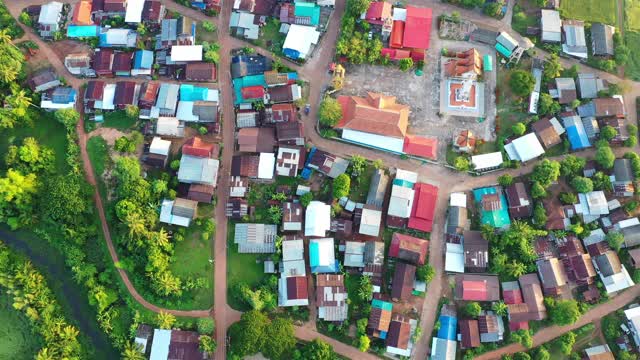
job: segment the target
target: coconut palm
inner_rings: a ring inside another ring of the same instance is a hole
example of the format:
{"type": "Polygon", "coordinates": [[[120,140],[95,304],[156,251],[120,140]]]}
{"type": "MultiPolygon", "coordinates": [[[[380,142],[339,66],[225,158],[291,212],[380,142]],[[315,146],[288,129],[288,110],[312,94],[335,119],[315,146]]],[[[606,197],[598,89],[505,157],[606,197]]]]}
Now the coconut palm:
{"type": "Polygon", "coordinates": [[[162,329],[165,329],[170,330],[175,322],[176,320],[175,316],[169,313],[168,313],[161,311],[157,314],[156,320],[157,322],[157,326],[162,329]]]}
{"type": "Polygon", "coordinates": [[[122,355],[122,359],[125,360],[144,360],[146,359],[143,353],[142,352],[142,347],[141,345],[134,342],[127,342],[125,345],[122,355]]]}
{"type": "Polygon", "coordinates": [[[507,310],[508,308],[506,304],[502,301],[497,301],[499,302],[494,302],[492,305],[492,310],[499,316],[503,316],[507,315],[507,310]]]}

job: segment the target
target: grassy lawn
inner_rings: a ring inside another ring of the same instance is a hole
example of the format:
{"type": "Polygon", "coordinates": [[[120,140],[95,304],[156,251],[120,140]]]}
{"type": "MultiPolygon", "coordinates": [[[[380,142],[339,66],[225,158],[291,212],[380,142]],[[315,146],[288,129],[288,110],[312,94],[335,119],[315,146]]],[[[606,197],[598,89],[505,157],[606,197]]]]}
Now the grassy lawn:
{"type": "Polygon", "coordinates": [[[252,42],[258,46],[268,50],[277,55],[282,55],[282,46],[287,35],[279,33],[280,25],[281,25],[280,21],[274,18],[270,17],[265,26],[262,27],[260,31],[260,37],[252,42]]]}
{"type": "Polygon", "coordinates": [[[630,55],[628,58],[628,62],[625,66],[625,75],[633,80],[640,81],[640,32],[635,32],[627,31],[624,36],[626,44],[630,51],[630,55]]]}
{"type": "Polygon", "coordinates": [[[560,11],[564,18],[575,19],[591,22],[601,22],[616,26],[616,0],[562,0],[560,6],[560,11]]]}
{"type": "Polygon", "coordinates": [[[625,0],[625,29],[635,31],[640,31],[640,0],[625,0]]]}
{"type": "Polygon", "coordinates": [[[529,16],[519,5],[514,8],[514,13],[512,19],[512,28],[516,31],[521,34],[526,35],[527,27],[534,27],[539,26],[539,18],[534,16],[529,16]]]}
{"type": "Polygon", "coordinates": [[[99,177],[103,174],[106,167],[108,160],[109,162],[108,146],[105,139],[100,136],[93,136],[88,140],[87,145],[87,151],[91,162],[94,168],[95,175],[99,177]]]}
{"type": "Polygon", "coordinates": [[[205,41],[209,43],[212,43],[217,42],[218,37],[217,34],[217,30],[212,32],[206,31],[203,27],[202,22],[198,22],[196,30],[198,41],[205,41]]]}
{"type": "Polygon", "coordinates": [[[55,154],[55,163],[58,173],[65,173],[68,169],[65,158],[67,142],[64,126],[55,120],[52,113],[45,112],[33,111],[30,116],[33,120],[33,126],[18,126],[12,129],[5,129],[0,137],[0,153],[2,157],[0,161],[0,170],[5,170],[4,157],[10,145],[20,146],[25,137],[34,137],[40,145],[51,148],[55,154]]]}
{"type": "Polygon", "coordinates": [[[31,324],[25,315],[17,310],[13,309],[8,296],[0,297],[0,324],[5,324],[0,326],[0,359],[5,359],[22,360],[33,359],[36,354],[42,345],[40,337],[34,334],[31,328],[31,324]]]}
{"type": "Polygon", "coordinates": [[[358,176],[355,181],[352,177],[352,181],[349,195],[349,199],[356,202],[365,202],[368,194],[369,188],[371,181],[371,177],[375,170],[375,168],[370,164],[368,164],[364,171],[358,176]]]}
{"type": "Polygon", "coordinates": [[[126,115],[125,110],[117,110],[119,111],[105,112],[104,115],[104,121],[103,126],[117,129],[121,130],[125,130],[130,129],[137,123],[137,119],[132,119],[126,115]]]}
{"type": "MultiPolygon", "coordinates": [[[[511,127],[518,122],[524,121],[529,115],[525,109],[528,105],[528,98],[519,98],[511,93],[511,90],[508,84],[513,69],[508,69],[500,67],[497,74],[497,84],[499,96],[497,100],[496,132],[498,138],[503,137],[508,137],[512,135],[511,127]]],[[[524,64],[520,68],[528,68],[528,65],[524,64]]]]}
{"type": "Polygon", "coordinates": [[[235,223],[229,221],[228,228],[227,272],[227,301],[232,308],[240,310],[246,310],[242,304],[238,304],[235,299],[231,296],[230,290],[236,283],[243,282],[247,284],[250,288],[254,288],[258,286],[265,277],[263,263],[256,261],[263,255],[259,254],[239,254],[237,248],[239,247],[234,243],[235,223]]]}

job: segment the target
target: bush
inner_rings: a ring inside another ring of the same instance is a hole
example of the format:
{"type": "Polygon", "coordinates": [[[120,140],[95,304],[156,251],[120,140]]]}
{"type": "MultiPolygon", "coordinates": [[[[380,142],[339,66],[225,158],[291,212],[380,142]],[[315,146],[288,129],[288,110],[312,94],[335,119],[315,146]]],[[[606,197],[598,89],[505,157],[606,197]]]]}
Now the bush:
{"type": "Polygon", "coordinates": [[[405,59],[400,59],[399,64],[399,69],[404,72],[405,72],[412,68],[414,64],[412,59],[410,58],[403,58],[405,59]]]}
{"type": "Polygon", "coordinates": [[[500,186],[507,187],[513,184],[513,177],[509,174],[504,174],[499,177],[498,178],[498,182],[500,186]]]}
{"type": "Polygon", "coordinates": [[[180,165],[180,160],[176,160],[178,159],[171,161],[170,166],[171,169],[175,171],[177,171],[179,169],[180,165]]]}
{"type": "Polygon", "coordinates": [[[320,122],[323,126],[332,127],[336,125],[338,121],[342,118],[342,110],[341,106],[336,99],[329,97],[325,97],[321,103],[318,114],[320,122]]]}
{"type": "Polygon", "coordinates": [[[576,204],[578,201],[578,200],[577,196],[573,193],[563,192],[565,193],[561,193],[559,198],[563,204],[570,205],[576,204]]]}
{"type": "Polygon", "coordinates": [[[341,174],[333,180],[333,185],[332,183],[333,191],[333,198],[338,199],[344,197],[348,195],[350,190],[350,182],[351,180],[347,174],[341,174]]]}
{"type": "Polygon", "coordinates": [[[595,159],[597,163],[605,169],[609,169],[613,167],[616,158],[613,152],[610,147],[606,146],[601,146],[596,150],[595,159]]]}
{"type": "Polygon", "coordinates": [[[301,196],[300,197],[300,202],[302,206],[307,207],[309,204],[313,199],[313,193],[309,192],[307,193],[306,193],[301,196]]]}
{"type": "Polygon", "coordinates": [[[521,97],[525,97],[530,95],[533,90],[535,84],[535,80],[533,76],[530,71],[519,70],[515,70],[511,75],[509,80],[509,84],[513,92],[517,95],[521,97]]]}
{"type": "Polygon", "coordinates": [[[207,335],[211,335],[215,329],[215,323],[213,319],[209,317],[205,318],[202,318],[198,319],[197,324],[197,329],[199,334],[207,335]]]}
{"type": "Polygon", "coordinates": [[[576,176],[578,177],[574,177],[571,181],[571,185],[577,192],[582,193],[587,193],[593,191],[593,182],[588,178],[580,176],[576,176]]]}
{"type": "Polygon", "coordinates": [[[466,304],[464,308],[464,312],[467,316],[476,318],[475,317],[479,316],[482,310],[481,305],[477,302],[470,302],[466,304]]]}
{"type": "Polygon", "coordinates": [[[524,134],[526,130],[526,126],[522,123],[519,122],[519,123],[514,124],[511,129],[515,136],[520,136],[524,134]]]}
{"type": "Polygon", "coordinates": [[[469,170],[471,165],[469,159],[463,156],[459,156],[455,158],[454,163],[454,167],[459,171],[467,171],[469,170]]]}

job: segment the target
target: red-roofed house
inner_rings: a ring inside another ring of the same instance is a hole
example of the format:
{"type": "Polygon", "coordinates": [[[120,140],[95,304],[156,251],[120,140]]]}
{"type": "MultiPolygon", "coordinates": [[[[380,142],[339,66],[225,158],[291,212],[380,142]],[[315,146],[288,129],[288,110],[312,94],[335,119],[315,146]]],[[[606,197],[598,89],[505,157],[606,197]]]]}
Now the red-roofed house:
{"type": "Polygon", "coordinates": [[[414,187],[415,192],[412,211],[407,226],[412,229],[428,232],[432,230],[434,214],[438,193],[438,187],[424,183],[416,183],[414,187]]]}
{"type": "Polygon", "coordinates": [[[417,238],[412,236],[394,232],[389,249],[389,256],[401,259],[418,265],[422,265],[425,264],[429,241],[424,239],[417,238]]]}
{"type": "Polygon", "coordinates": [[[500,300],[499,283],[498,277],[494,275],[459,274],[455,279],[455,287],[454,296],[456,300],[473,301],[496,301],[500,300]]]}
{"type": "Polygon", "coordinates": [[[259,85],[255,85],[257,86],[251,86],[242,88],[241,90],[242,98],[245,100],[256,99],[260,99],[264,98],[265,92],[263,87],[259,85]]]}
{"type": "Polygon", "coordinates": [[[392,7],[391,3],[389,3],[382,1],[377,1],[375,2],[371,2],[365,16],[365,20],[371,24],[378,25],[383,25],[386,19],[391,18],[392,7]]]}
{"type": "Polygon", "coordinates": [[[418,8],[410,6],[406,6],[406,18],[403,41],[403,48],[423,49],[425,50],[429,48],[430,36],[432,21],[432,10],[429,8],[418,8]]]}
{"type": "Polygon", "coordinates": [[[438,142],[437,138],[430,138],[422,137],[418,136],[406,135],[404,141],[404,146],[403,151],[404,153],[420,157],[436,160],[437,158],[437,150],[438,142]]]}
{"type": "Polygon", "coordinates": [[[182,148],[182,154],[187,155],[199,157],[204,157],[209,158],[213,156],[215,144],[203,142],[199,137],[195,137],[185,142],[182,148]]]}
{"type": "Polygon", "coordinates": [[[409,115],[409,106],[396,103],[396,97],[369,92],[365,98],[354,96],[341,96],[337,99],[341,106],[343,116],[336,126],[336,128],[342,129],[342,138],[357,143],[402,154],[409,115]]]}
{"type": "Polygon", "coordinates": [[[398,20],[393,21],[392,29],[389,42],[389,46],[393,48],[402,48],[403,40],[405,29],[405,22],[398,20]]]}

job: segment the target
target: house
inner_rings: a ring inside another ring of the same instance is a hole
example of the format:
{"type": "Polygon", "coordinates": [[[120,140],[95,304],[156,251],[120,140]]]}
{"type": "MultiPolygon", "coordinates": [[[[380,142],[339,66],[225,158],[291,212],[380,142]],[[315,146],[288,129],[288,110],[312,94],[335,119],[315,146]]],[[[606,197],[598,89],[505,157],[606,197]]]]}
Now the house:
{"type": "Polygon", "coordinates": [[[502,192],[501,188],[497,187],[486,187],[473,190],[475,203],[480,205],[481,209],[481,223],[490,225],[495,228],[500,229],[508,228],[511,224],[506,199],[502,192]]]}
{"type": "MultiPolygon", "coordinates": [[[[310,240],[309,247],[310,268],[312,273],[318,274],[329,273],[336,273],[339,269],[339,264],[335,256],[334,238],[315,238],[310,240]]],[[[309,212],[307,208],[307,213],[309,212]]]]}
{"type": "Polygon", "coordinates": [[[617,97],[613,97],[611,98],[599,98],[593,99],[591,103],[579,106],[578,109],[578,114],[582,117],[586,117],[593,116],[597,118],[605,118],[623,116],[625,115],[624,105],[621,98],[617,97]]]}
{"type": "Polygon", "coordinates": [[[376,2],[371,2],[365,14],[364,20],[373,25],[382,25],[392,17],[392,4],[385,1],[374,1],[376,2]]]}
{"type": "Polygon", "coordinates": [[[257,40],[260,35],[260,27],[256,24],[254,22],[255,15],[247,12],[243,12],[231,11],[231,17],[229,20],[229,28],[236,36],[251,40],[257,40]]]}
{"type": "Polygon", "coordinates": [[[306,306],[309,304],[307,278],[306,276],[295,276],[289,277],[281,276],[278,285],[278,306],[284,307],[297,306],[306,306]]]}
{"type": "Polygon", "coordinates": [[[258,179],[268,180],[272,180],[274,175],[275,163],[276,161],[274,153],[259,153],[258,172],[258,179]]]}
{"type": "Polygon", "coordinates": [[[243,177],[237,176],[229,176],[229,197],[245,197],[247,192],[248,184],[248,179],[243,177]]]}
{"type": "Polygon", "coordinates": [[[142,13],[142,21],[146,24],[159,25],[165,17],[167,11],[164,5],[160,1],[152,0],[148,0],[144,3],[144,7],[142,13]]]}
{"type": "Polygon", "coordinates": [[[625,289],[634,285],[634,283],[623,264],[622,265],[616,252],[609,250],[602,254],[592,257],[593,264],[605,287],[608,294],[611,294],[625,289]]]}
{"type": "Polygon", "coordinates": [[[245,12],[252,13],[254,10],[256,4],[256,0],[235,0],[233,5],[233,9],[241,12],[245,12]]]}
{"type": "MultiPolygon", "coordinates": [[[[566,78],[560,77],[555,79],[555,85],[557,93],[558,102],[563,105],[570,104],[577,99],[577,94],[575,82],[573,78],[566,78]]],[[[554,89],[550,90],[551,95],[555,98],[555,94],[554,89]]]]}
{"type": "Polygon", "coordinates": [[[640,307],[633,307],[624,311],[625,315],[627,319],[627,324],[630,331],[630,335],[632,336],[635,343],[637,347],[640,347],[640,307]]]}
{"type": "Polygon", "coordinates": [[[480,335],[480,341],[484,343],[489,342],[495,343],[503,340],[504,334],[504,324],[501,316],[498,316],[492,312],[486,312],[478,317],[478,323],[480,335]]]}
{"type": "Polygon", "coordinates": [[[360,222],[358,233],[365,235],[377,237],[380,233],[380,229],[382,218],[382,213],[381,208],[377,207],[373,205],[365,205],[362,209],[361,217],[360,222]]]}
{"type": "MultiPolygon", "coordinates": [[[[402,40],[402,47],[405,48],[423,51],[429,48],[432,19],[432,10],[429,8],[419,8],[411,6],[406,6],[406,18],[404,22],[404,28],[402,40]]],[[[423,52],[420,58],[424,58],[423,52]]]]}
{"type": "Polygon", "coordinates": [[[534,132],[545,149],[548,150],[554,146],[562,143],[562,139],[560,137],[561,134],[565,132],[564,128],[559,123],[556,118],[550,119],[546,118],[533,122],[531,125],[532,131],[534,132]]]}
{"type": "Polygon", "coordinates": [[[92,19],[92,1],[88,0],[82,0],[76,4],[74,8],[72,17],[71,22],[74,25],[84,26],[93,25],[94,23],[92,19]]]}
{"type": "Polygon", "coordinates": [[[535,134],[536,133],[529,133],[525,135],[517,138],[504,146],[506,152],[510,159],[510,160],[517,161],[526,162],[539,157],[545,153],[543,148],[535,134]]]}
{"type": "Polygon", "coordinates": [[[102,28],[99,37],[99,46],[102,47],[125,48],[132,48],[136,46],[137,38],[137,33],[134,31],[129,29],[113,28],[102,28]]]}
{"type": "Polygon", "coordinates": [[[465,231],[463,236],[464,256],[464,264],[465,272],[478,273],[483,273],[487,271],[489,262],[489,244],[487,240],[485,240],[480,231],[465,231]]]}
{"type": "Polygon", "coordinates": [[[585,35],[584,22],[576,20],[564,20],[562,28],[564,32],[564,42],[562,45],[563,52],[571,56],[581,59],[586,59],[588,55],[585,35]]]}
{"type": "Polygon", "coordinates": [[[544,42],[554,42],[558,43],[561,42],[561,25],[562,25],[559,12],[555,10],[541,9],[541,25],[542,31],[541,40],[544,42]]]}
{"type": "Polygon", "coordinates": [[[635,191],[634,184],[634,174],[632,169],[631,160],[627,159],[617,159],[614,161],[613,174],[613,178],[611,182],[615,196],[621,196],[628,197],[633,196],[635,191]]]}
{"type": "Polygon", "coordinates": [[[634,218],[618,223],[619,226],[614,227],[614,230],[620,231],[624,237],[624,247],[628,248],[640,245],[640,222],[637,218],[634,218]],[[626,225],[623,228],[622,224],[626,225]]]}
{"type": "Polygon", "coordinates": [[[389,182],[389,178],[382,169],[377,169],[372,175],[369,189],[366,201],[366,204],[379,208],[382,208],[385,199],[385,195],[389,182]]]}
{"type": "Polygon", "coordinates": [[[304,228],[305,236],[322,237],[326,236],[326,233],[330,228],[331,219],[330,221],[331,206],[319,201],[318,201],[311,201],[306,209],[305,216],[305,224],[304,228]]]}
{"type": "Polygon", "coordinates": [[[210,359],[208,354],[200,350],[199,341],[200,336],[197,332],[177,330],[172,330],[154,329],[153,339],[150,356],[151,360],[198,359],[210,359]]]}
{"type": "Polygon", "coordinates": [[[607,344],[599,345],[588,348],[584,350],[586,356],[586,360],[615,360],[614,355],[607,344]]]}
{"type": "Polygon", "coordinates": [[[100,30],[99,26],[95,25],[77,25],[69,24],[67,27],[67,34],[66,32],[67,37],[73,39],[92,38],[97,37],[100,30]]]}
{"type": "Polygon", "coordinates": [[[277,123],[295,122],[297,119],[297,111],[294,105],[289,103],[283,103],[281,104],[273,104],[272,107],[266,109],[267,116],[266,123],[277,123]]]}
{"type": "Polygon", "coordinates": [[[538,260],[536,264],[541,281],[544,294],[548,296],[556,296],[561,295],[566,291],[568,283],[567,277],[561,262],[555,257],[550,257],[552,258],[538,260]]]}
{"type": "Polygon", "coordinates": [[[262,74],[272,69],[272,65],[271,59],[259,54],[253,54],[251,55],[237,55],[232,57],[231,62],[231,75],[233,79],[262,74]]]}
{"type": "Polygon", "coordinates": [[[255,224],[239,223],[235,225],[234,239],[234,243],[238,245],[238,253],[274,253],[276,250],[275,242],[277,235],[277,226],[268,224],[255,224]]]}
{"type": "Polygon", "coordinates": [[[77,94],[76,90],[70,87],[57,87],[52,90],[42,93],[40,107],[49,111],[53,110],[71,108],[75,108],[77,94]]]}
{"type": "Polygon", "coordinates": [[[166,165],[170,151],[171,141],[167,140],[164,140],[160,137],[154,137],[150,145],[149,150],[149,154],[145,162],[150,165],[156,167],[164,168],[166,165]]]}
{"type": "MultiPolygon", "coordinates": [[[[83,100],[85,104],[85,109],[90,110],[94,108],[99,108],[103,107],[99,104],[103,102],[104,92],[106,87],[104,81],[97,81],[93,80],[87,82],[87,84],[83,100]]],[[[115,84],[113,84],[113,88],[115,88],[115,84]]]]}
{"type": "Polygon", "coordinates": [[[340,274],[316,274],[316,304],[318,307],[318,318],[327,321],[341,323],[347,319],[348,315],[348,305],[347,300],[348,296],[346,288],[344,284],[344,275],[340,274]]]}
{"type": "Polygon", "coordinates": [[[365,267],[362,273],[372,277],[372,281],[374,285],[374,292],[380,292],[380,287],[381,281],[376,284],[376,279],[381,280],[383,270],[384,258],[384,242],[370,240],[365,243],[364,256],[364,261],[365,267]]]}
{"type": "Polygon", "coordinates": [[[592,73],[579,73],[577,81],[577,87],[580,93],[580,99],[594,99],[598,97],[598,92],[607,89],[606,80],[600,79],[596,74],[592,73]]]}
{"type": "Polygon", "coordinates": [[[483,154],[479,155],[475,155],[471,157],[471,162],[474,170],[479,173],[488,171],[500,168],[504,162],[502,152],[495,152],[491,153],[483,154]]]}
{"type": "Polygon", "coordinates": [[[196,33],[196,23],[190,18],[182,16],[175,19],[163,19],[161,22],[161,30],[156,39],[155,50],[167,49],[173,45],[193,45],[194,43],[196,33]]]}
{"type": "Polygon", "coordinates": [[[304,133],[304,127],[302,122],[298,121],[292,121],[288,122],[276,122],[276,136],[278,144],[285,145],[289,145],[304,146],[305,142],[304,133]]]}
{"type": "Polygon", "coordinates": [[[582,216],[584,222],[589,223],[595,221],[603,215],[609,214],[608,202],[603,191],[593,191],[585,194],[581,193],[578,196],[579,203],[574,205],[575,213],[582,216]]]}
{"type": "Polygon", "coordinates": [[[115,76],[124,76],[126,77],[131,76],[132,62],[134,53],[120,52],[115,52],[113,59],[112,70],[115,76]]]}
{"type": "Polygon", "coordinates": [[[91,56],[86,52],[84,53],[75,53],[69,54],[65,57],[64,64],[67,70],[72,74],[78,76],[91,77],[95,77],[95,73],[91,71],[91,56]]]}
{"type": "Polygon", "coordinates": [[[232,160],[231,176],[239,176],[253,178],[257,178],[258,176],[259,165],[260,159],[258,155],[235,155],[232,160]]]}
{"type": "Polygon", "coordinates": [[[457,243],[461,243],[463,233],[468,227],[468,211],[466,207],[459,206],[455,206],[449,205],[447,212],[447,221],[445,231],[445,238],[447,242],[457,243]]]}
{"type": "Polygon", "coordinates": [[[455,53],[452,58],[448,58],[444,64],[444,70],[447,77],[466,77],[464,76],[476,77],[482,75],[482,59],[479,53],[474,47],[466,51],[455,53]]]}
{"type": "Polygon", "coordinates": [[[600,23],[592,23],[591,28],[592,52],[593,56],[603,56],[605,57],[614,56],[614,45],[613,36],[615,32],[615,27],[606,24],[600,23]]]}
{"type": "MultiPolygon", "coordinates": [[[[514,312],[514,315],[520,307],[524,306],[526,311],[526,305],[524,303],[520,287],[517,281],[511,281],[507,282],[502,282],[501,286],[502,288],[502,292],[503,302],[507,305],[507,309],[509,317],[509,327],[511,331],[515,331],[520,328],[524,329],[528,329],[528,321],[523,321],[517,322],[516,319],[511,320],[511,312],[514,312]],[[513,307],[508,305],[519,305],[513,307]]],[[[542,293],[540,290],[540,296],[542,293]]]]}
{"type": "Polygon", "coordinates": [[[300,85],[296,84],[289,84],[287,85],[281,85],[268,88],[268,92],[267,96],[269,103],[290,103],[302,98],[302,89],[300,85]]]}
{"type": "Polygon", "coordinates": [[[293,239],[286,239],[282,243],[282,260],[280,264],[280,271],[283,276],[302,276],[306,275],[306,271],[304,257],[304,244],[303,240],[299,238],[293,239]]]}
{"type": "Polygon", "coordinates": [[[390,227],[401,228],[405,227],[408,220],[411,215],[413,207],[414,193],[415,195],[414,187],[418,177],[417,173],[401,169],[397,169],[396,176],[392,183],[391,194],[387,211],[387,226],[390,227]]]}
{"type": "Polygon", "coordinates": [[[411,337],[418,325],[418,321],[398,314],[393,314],[386,340],[387,352],[392,354],[409,357],[410,356],[414,345],[411,337]]]}
{"type": "Polygon", "coordinates": [[[254,128],[241,128],[238,132],[238,150],[241,152],[260,152],[264,153],[269,152],[273,152],[276,143],[275,132],[274,128],[260,127],[256,127],[254,128]]]}
{"type": "Polygon", "coordinates": [[[226,204],[225,211],[225,216],[232,219],[241,219],[248,214],[248,203],[245,199],[239,198],[229,198],[226,204]]]}
{"type": "Polygon", "coordinates": [[[54,71],[50,68],[46,68],[36,72],[30,77],[29,81],[29,85],[31,89],[35,92],[43,92],[54,88],[62,85],[58,77],[54,71]]]}
{"type": "Polygon", "coordinates": [[[154,328],[149,325],[141,324],[137,326],[135,338],[134,343],[139,346],[139,351],[146,355],[148,349],[152,348],[151,347],[152,336],[154,332],[154,328]]]}
{"type": "Polygon", "coordinates": [[[210,158],[187,155],[183,154],[180,161],[180,167],[178,173],[178,180],[183,183],[192,184],[199,184],[215,186],[217,180],[219,165],[219,160],[210,158]]]}
{"type": "Polygon", "coordinates": [[[425,137],[409,135],[407,134],[404,139],[403,152],[406,154],[433,160],[437,160],[438,138],[425,137]]]}
{"type": "Polygon", "coordinates": [[[307,167],[318,171],[326,175],[331,178],[335,178],[340,175],[346,172],[350,162],[347,160],[321,150],[315,148],[309,153],[309,157],[307,161],[307,167]]]}
{"type": "Polygon", "coordinates": [[[452,340],[443,339],[438,337],[433,337],[432,341],[431,350],[431,355],[430,359],[435,360],[456,360],[456,349],[457,345],[456,341],[452,340]]]}
{"type": "Polygon", "coordinates": [[[362,268],[365,266],[364,259],[365,247],[365,243],[361,242],[353,241],[346,241],[344,249],[344,267],[353,267],[362,268]]]}
{"type": "Polygon", "coordinates": [[[464,249],[462,243],[446,243],[445,258],[445,273],[464,273],[464,266],[465,262],[464,249]]]}
{"type": "MultiPolygon", "coordinates": [[[[126,0],[105,0],[103,1],[102,2],[103,6],[102,8],[103,12],[108,13],[106,14],[120,15],[124,15],[126,11],[126,0]]],[[[96,1],[93,3],[100,3],[100,1],[96,1]]]]}
{"type": "Polygon", "coordinates": [[[456,300],[471,301],[496,301],[500,300],[499,280],[497,276],[493,275],[465,274],[458,274],[455,278],[455,285],[454,296],[456,300]]]}
{"type": "Polygon", "coordinates": [[[113,76],[112,69],[114,58],[114,54],[113,50],[109,49],[99,49],[94,52],[92,60],[92,66],[94,70],[98,76],[113,76]]]}
{"type": "Polygon", "coordinates": [[[294,10],[295,24],[302,25],[314,26],[318,26],[320,22],[320,13],[321,11],[319,6],[313,2],[305,2],[301,1],[294,4],[294,10]]]}
{"type": "MultiPolygon", "coordinates": [[[[215,185],[203,184],[190,184],[187,197],[188,199],[200,202],[207,203],[211,203],[213,195],[215,191],[215,185]]],[[[238,216],[241,217],[247,214],[246,208],[247,210],[246,204],[239,204],[239,212],[238,216]]]]}
{"type": "Polygon", "coordinates": [[[282,223],[282,227],[283,231],[302,231],[303,208],[300,203],[284,202],[282,207],[283,209],[282,223]]]}
{"type": "Polygon", "coordinates": [[[119,109],[125,109],[127,105],[134,105],[138,103],[139,93],[140,88],[139,85],[132,81],[120,81],[116,83],[114,99],[114,105],[119,109]]]}
{"type": "Polygon", "coordinates": [[[159,117],[156,123],[156,128],[155,130],[157,135],[163,135],[173,137],[184,137],[184,123],[173,117],[159,117]]]}
{"type": "Polygon", "coordinates": [[[579,239],[572,235],[570,235],[565,238],[566,241],[559,247],[559,255],[564,267],[569,280],[575,282],[579,285],[588,285],[593,283],[593,279],[596,275],[596,272],[593,266],[590,255],[584,251],[583,245],[579,239]]]}
{"type": "Polygon", "coordinates": [[[60,23],[62,19],[63,3],[54,1],[48,3],[41,6],[40,11],[38,18],[38,30],[41,37],[46,38],[54,37],[54,34],[60,30],[60,23]]]}
{"type": "Polygon", "coordinates": [[[139,118],[144,119],[156,118],[160,117],[159,113],[159,109],[155,107],[156,100],[158,92],[160,87],[160,83],[152,82],[147,82],[142,84],[139,97],[138,104],[140,111],[139,118]]]}
{"type": "Polygon", "coordinates": [[[429,242],[428,240],[417,238],[412,236],[394,232],[389,249],[389,256],[403,260],[418,265],[425,265],[429,242]]]}
{"type": "Polygon", "coordinates": [[[180,85],[176,84],[162,83],[159,88],[155,106],[158,110],[160,116],[167,117],[171,117],[176,115],[176,110],[180,85]]]}
{"type": "Polygon", "coordinates": [[[315,27],[291,24],[282,49],[284,55],[295,60],[301,59],[304,60],[310,55],[319,40],[320,34],[315,27]]]}
{"type": "Polygon", "coordinates": [[[201,62],[203,58],[203,45],[173,45],[171,48],[171,62],[176,63],[201,62]]]}
{"type": "Polygon", "coordinates": [[[527,218],[531,217],[533,208],[531,199],[526,190],[524,183],[520,182],[517,182],[505,188],[505,192],[508,204],[509,213],[512,218],[517,219],[527,218]]]}
{"type": "Polygon", "coordinates": [[[176,116],[181,120],[190,122],[205,123],[213,123],[218,121],[219,90],[202,87],[198,87],[188,84],[181,84],[178,106],[176,116]]]}
{"type": "Polygon", "coordinates": [[[414,187],[415,194],[411,214],[406,227],[425,232],[431,232],[433,224],[434,215],[438,192],[438,187],[424,183],[416,183],[414,187]]]}
{"type": "Polygon", "coordinates": [[[281,176],[294,177],[298,175],[298,170],[304,166],[305,154],[304,148],[297,146],[279,146],[276,162],[276,175],[281,176]]]}
{"type": "Polygon", "coordinates": [[[480,335],[479,331],[478,320],[466,319],[461,319],[458,323],[460,331],[459,339],[461,343],[461,349],[468,349],[475,348],[480,346],[480,335]]]}
{"type": "Polygon", "coordinates": [[[236,113],[236,127],[237,129],[249,127],[257,127],[261,121],[259,119],[260,115],[258,112],[251,110],[241,110],[236,113]]]}
{"type": "Polygon", "coordinates": [[[138,76],[143,75],[150,76],[152,73],[154,60],[154,56],[153,51],[147,50],[139,50],[135,52],[133,60],[133,68],[131,71],[131,76],[138,76]]]}
{"type": "Polygon", "coordinates": [[[125,22],[128,23],[137,24],[142,22],[142,13],[144,9],[145,0],[127,0],[126,5],[125,22]]]}
{"type": "Polygon", "coordinates": [[[394,275],[392,281],[391,298],[395,301],[407,300],[412,293],[415,278],[416,266],[400,262],[396,264],[394,275]]]}
{"type": "Polygon", "coordinates": [[[542,290],[538,276],[534,273],[520,276],[518,282],[503,283],[505,303],[508,305],[509,325],[511,331],[522,329],[529,329],[528,321],[538,321],[547,318],[547,312],[544,303],[544,299],[542,290]]]}
{"type": "Polygon", "coordinates": [[[367,326],[367,335],[385,340],[387,337],[392,316],[393,303],[388,302],[377,299],[373,299],[371,305],[371,309],[367,326]]]}
{"type": "Polygon", "coordinates": [[[216,67],[215,63],[199,62],[188,62],[185,67],[185,80],[189,81],[200,82],[211,82],[216,81],[217,77],[216,72],[216,67]]]}
{"type": "Polygon", "coordinates": [[[196,157],[209,158],[213,157],[217,152],[217,145],[215,144],[205,142],[201,138],[197,137],[193,137],[184,143],[182,150],[182,154],[196,157]]]}
{"type": "Polygon", "coordinates": [[[458,135],[454,135],[453,142],[453,147],[454,151],[467,153],[470,154],[474,151],[476,144],[477,140],[474,134],[469,130],[463,130],[458,135]]]}
{"type": "Polygon", "coordinates": [[[161,210],[159,220],[160,222],[185,227],[189,227],[192,220],[197,217],[197,202],[190,200],[181,198],[177,198],[173,200],[164,199],[161,206],[161,210]]]}

